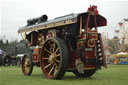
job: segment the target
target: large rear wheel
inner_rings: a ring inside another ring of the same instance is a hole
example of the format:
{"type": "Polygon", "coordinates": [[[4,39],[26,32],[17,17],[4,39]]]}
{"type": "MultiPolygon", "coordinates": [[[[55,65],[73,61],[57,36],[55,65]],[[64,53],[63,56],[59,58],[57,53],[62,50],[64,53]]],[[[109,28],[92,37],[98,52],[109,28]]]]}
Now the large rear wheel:
{"type": "Polygon", "coordinates": [[[62,40],[58,38],[50,38],[45,41],[41,51],[40,61],[41,65],[40,63],[43,72],[46,77],[52,79],[61,79],[64,75],[67,69],[68,63],[68,53],[66,45],[63,40],[62,40]]]}

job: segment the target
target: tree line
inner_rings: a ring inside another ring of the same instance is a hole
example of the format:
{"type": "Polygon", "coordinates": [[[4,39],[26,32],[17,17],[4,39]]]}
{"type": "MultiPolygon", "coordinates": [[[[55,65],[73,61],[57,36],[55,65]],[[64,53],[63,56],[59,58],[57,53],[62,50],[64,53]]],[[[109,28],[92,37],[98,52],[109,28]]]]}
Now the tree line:
{"type": "MultiPolygon", "coordinates": [[[[115,54],[121,51],[121,44],[122,44],[119,39],[112,38],[114,39],[108,39],[108,46],[112,47],[113,49],[111,53],[111,54],[115,54]]],[[[126,52],[128,52],[128,43],[126,44],[124,44],[125,53],[126,52]]]]}
{"type": "Polygon", "coordinates": [[[17,54],[23,54],[27,52],[28,51],[28,47],[27,49],[26,47],[23,40],[17,41],[19,40],[14,40],[9,42],[8,40],[0,39],[0,49],[7,53],[8,54],[13,56],[17,54]]]}
{"type": "MultiPolygon", "coordinates": [[[[29,50],[30,49],[26,47],[23,40],[17,41],[19,40],[13,40],[9,42],[9,41],[4,39],[0,39],[0,49],[9,54],[10,55],[23,54],[28,52],[29,50]]],[[[119,48],[120,44],[119,40],[116,40],[115,42],[114,38],[112,39],[108,39],[107,44],[108,42],[108,46],[111,46],[113,49],[114,50],[110,53],[113,54],[114,52],[114,54],[119,52],[120,48],[120,46],[119,48]]],[[[128,53],[128,45],[125,45],[125,48],[128,53]]]]}

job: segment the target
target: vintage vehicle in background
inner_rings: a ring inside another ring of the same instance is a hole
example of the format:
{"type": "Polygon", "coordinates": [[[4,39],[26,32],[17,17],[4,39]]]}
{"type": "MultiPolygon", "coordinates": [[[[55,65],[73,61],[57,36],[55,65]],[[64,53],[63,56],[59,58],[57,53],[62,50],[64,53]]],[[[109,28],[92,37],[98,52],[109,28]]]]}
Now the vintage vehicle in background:
{"type": "Polygon", "coordinates": [[[31,74],[33,70],[33,66],[36,65],[41,67],[42,71],[47,78],[54,79],[60,79],[64,76],[65,72],[73,72],[76,76],[81,77],[81,76],[85,77],[89,77],[93,75],[99,68],[100,70],[102,66],[107,67],[106,62],[106,58],[104,52],[102,40],[101,35],[98,31],[98,27],[105,26],[107,25],[107,21],[104,17],[99,14],[98,13],[97,6],[90,6],[87,12],[83,13],[65,15],[65,16],[58,17],[52,20],[46,20],[48,19],[47,15],[44,15],[38,18],[35,18],[27,20],[27,25],[19,29],[18,32],[23,38],[26,45],[26,46],[30,48],[30,52],[23,57],[22,62],[22,70],[23,74],[28,76],[31,75],[31,74]]]}
{"type": "Polygon", "coordinates": [[[12,56],[6,52],[5,52],[1,50],[0,51],[0,66],[4,65],[2,66],[8,66],[13,65],[11,66],[16,66],[20,67],[22,59],[22,58],[24,55],[25,54],[20,54],[12,56]]]}
{"type": "Polygon", "coordinates": [[[3,66],[1,65],[6,66],[10,66],[11,62],[11,56],[9,55],[5,52],[1,50],[0,51],[0,66],[3,66]]]}
{"type": "Polygon", "coordinates": [[[21,62],[24,55],[25,54],[18,54],[14,56],[11,56],[11,63],[13,66],[17,66],[20,67],[22,63],[21,62]]]}

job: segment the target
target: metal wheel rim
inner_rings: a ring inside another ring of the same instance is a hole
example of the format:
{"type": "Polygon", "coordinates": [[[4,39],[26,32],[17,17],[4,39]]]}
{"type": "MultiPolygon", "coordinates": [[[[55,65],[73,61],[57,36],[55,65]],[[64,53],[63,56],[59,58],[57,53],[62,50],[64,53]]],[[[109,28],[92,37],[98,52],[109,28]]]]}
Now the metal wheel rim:
{"type": "Polygon", "coordinates": [[[29,72],[30,66],[30,62],[28,57],[26,56],[24,56],[22,64],[22,69],[24,74],[27,75],[29,72]]]}
{"type": "Polygon", "coordinates": [[[61,53],[61,52],[59,47],[57,43],[57,42],[49,40],[48,43],[45,44],[43,48],[44,49],[43,52],[44,52],[42,56],[44,56],[42,58],[43,64],[42,62],[43,67],[43,71],[45,74],[45,76],[49,77],[47,78],[51,78],[55,77],[59,70],[61,62],[61,56],[62,58],[61,53]]]}

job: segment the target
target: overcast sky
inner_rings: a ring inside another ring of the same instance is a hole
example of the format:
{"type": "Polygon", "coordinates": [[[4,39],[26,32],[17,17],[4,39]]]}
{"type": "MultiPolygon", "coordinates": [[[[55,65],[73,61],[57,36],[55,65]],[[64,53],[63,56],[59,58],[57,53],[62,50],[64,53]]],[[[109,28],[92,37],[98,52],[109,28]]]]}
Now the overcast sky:
{"type": "Polygon", "coordinates": [[[111,36],[111,39],[114,35],[114,31],[117,27],[119,21],[120,22],[122,19],[127,18],[128,18],[128,1],[126,0],[2,0],[1,3],[1,31],[0,36],[6,35],[6,38],[10,40],[15,39],[21,39],[21,37],[17,32],[19,28],[24,26],[28,23],[26,23],[27,19],[42,16],[40,15],[46,14],[48,15],[48,19],[52,19],[56,17],[61,16],[72,13],[77,13],[86,12],[88,7],[91,5],[97,5],[98,7],[99,14],[103,15],[107,19],[108,23],[106,27],[100,28],[98,29],[101,31],[108,32],[110,38],[111,36]]]}

